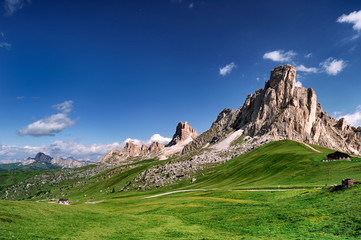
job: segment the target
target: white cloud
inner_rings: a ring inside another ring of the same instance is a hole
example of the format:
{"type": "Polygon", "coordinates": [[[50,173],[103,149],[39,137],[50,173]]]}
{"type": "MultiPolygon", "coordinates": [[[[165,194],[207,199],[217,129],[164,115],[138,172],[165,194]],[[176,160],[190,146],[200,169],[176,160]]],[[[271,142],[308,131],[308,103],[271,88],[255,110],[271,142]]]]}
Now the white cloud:
{"type": "Polygon", "coordinates": [[[260,81],[260,78],[258,77],[256,77],[256,81],[260,81]]]}
{"type": "Polygon", "coordinates": [[[296,66],[297,71],[305,72],[310,73],[315,73],[319,70],[318,69],[314,67],[310,67],[308,68],[303,65],[298,65],[300,66],[296,66]]]}
{"type": "Polygon", "coordinates": [[[302,82],[300,81],[296,81],[296,87],[303,87],[302,82]]]}
{"type": "Polygon", "coordinates": [[[344,60],[340,59],[338,60],[334,58],[331,57],[320,63],[320,66],[325,70],[327,74],[332,75],[336,75],[342,71],[346,66],[346,62],[344,60]]]}
{"type": "Polygon", "coordinates": [[[353,25],[353,29],[356,31],[360,32],[361,30],[361,9],[360,11],[356,11],[352,12],[349,14],[348,15],[344,14],[337,19],[337,22],[342,23],[348,23],[353,25]]]}
{"type": "Polygon", "coordinates": [[[292,59],[296,54],[295,52],[291,50],[286,52],[283,50],[275,50],[277,51],[268,52],[264,54],[263,59],[269,59],[276,62],[281,62],[292,61],[292,59]]]}
{"type": "Polygon", "coordinates": [[[231,73],[231,72],[236,66],[234,62],[231,62],[231,63],[219,69],[219,74],[223,76],[227,76],[226,75],[231,73]]]}
{"type": "Polygon", "coordinates": [[[148,146],[153,142],[158,142],[162,144],[166,144],[170,142],[173,139],[165,137],[164,137],[159,134],[153,134],[150,139],[146,140],[141,140],[137,139],[127,138],[124,142],[124,144],[128,142],[130,142],[140,146],[141,145],[148,145],[148,146]]]}
{"type": "Polygon", "coordinates": [[[66,101],[60,104],[53,105],[53,108],[61,113],[54,114],[49,117],[44,118],[30,124],[26,127],[18,129],[18,134],[22,136],[27,135],[38,137],[45,136],[53,136],[58,133],[69,127],[73,126],[75,124],[75,120],[69,119],[68,114],[73,110],[73,101],[69,100],[71,101],[66,101]]]}
{"type": "Polygon", "coordinates": [[[154,134],[150,139],[148,142],[148,144],[150,144],[155,141],[156,141],[162,144],[167,144],[173,139],[165,137],[164,137],[159,134],[154,134]]]}
{"type": "Polygon", "coordinates": [[[11,16],[12,15],[17,11],[21,9],[26,6],[26,5],[31,3],[31,1],[29,0],[5,0],[4,3],[4,7],[7,15],[11,16]]]}
{"type": "Polygon", "coordinates": [[[188,7],[188,8],[193,9],[194,7],[194,3],[193,2],[189,4],[188,7]]]}
{"type": "Polygon", "coordinates": [[[351,125],[355,127],[361,126],[361,105],[359,105],[354,113],[344,115],[339,117],[340,118],[345,118],[346,122],[351,125]]]}

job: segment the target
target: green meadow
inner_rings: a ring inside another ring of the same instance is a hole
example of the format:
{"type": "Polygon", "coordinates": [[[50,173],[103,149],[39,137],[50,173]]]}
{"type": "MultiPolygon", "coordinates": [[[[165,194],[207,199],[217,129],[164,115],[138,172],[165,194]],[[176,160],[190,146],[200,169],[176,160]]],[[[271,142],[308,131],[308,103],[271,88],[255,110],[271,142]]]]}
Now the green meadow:
{"type": "MultiPolygon", "coordinates": [[[[220,165],[199,172],[192,177],[197,179],[192,185],[189,178],[167,187],[145,191],[136,191],[118,192],[120,188],[125,185],[140,172],[152,166],[164,163],[148,160],[131,169],[108,177],[103,173],[88,180],[88,184],[79,187],[75,186],[66,190],[66,197],[75,202],[69,206],[54,204],[47,201],[36,202],[32,200],[20,201],[0,201],[0,239],[361,239],[361,186],[357,185],[348,189],[337,189],[329,186],[335,184],[340,184],[343,178],[352,177],[357,181],[361,179],[361,161],[356,158],[352,161],[321,162],[331,150],[315,146],[321,153],[310,151],[305,145],[291,141],[279,141],[268,144],[220,165]],[[201,189],[205,191],[181,192],[147,199],[143,197],[183,189],[201,189]],[[86,204],[85,201],[102,201],[95,204],[86,204]],[[106,189],[116,189],[114,194],[106,189]]],[[[59,190],[54,189],[54,194],[59,190]]]]}

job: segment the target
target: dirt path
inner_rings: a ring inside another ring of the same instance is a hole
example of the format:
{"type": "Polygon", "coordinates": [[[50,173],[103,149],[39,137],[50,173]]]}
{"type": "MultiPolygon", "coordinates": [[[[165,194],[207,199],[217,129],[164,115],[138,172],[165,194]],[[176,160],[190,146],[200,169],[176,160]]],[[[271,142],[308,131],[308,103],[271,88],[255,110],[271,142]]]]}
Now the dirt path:
{"type": "Polygon", "coordinates": [[[322,152],[314,148],[308,144],[307,143],[299,142],[303,144],[312,151],[319,153],[323,153],[322,152]]]}
{"type": "Polygon", "coordinates": [[[89,202],[85,202],[85,204],[96,204],[104,201],[106,200],[101,200],[99,201],[89,202]]]}
{"type": "Polygon", "coordinates": [[[295,188],[293,189],[249,189],[241,190],[243,189],[239,190],[229,190],[232,191],[245,191],[254,192],[258,192],[265,191],[263,192],[274,191],[291,191],[304,190],[308,190],[305,188],[295,188]]]}
{"type": "Polygon", "coordinates": [[[171,194],[183,192],[187,192],[198,191],[208,191],[204,189],[194,189],[192,190],[181,190],[169,192],[155,195],[146,197],[144,197],[144,199],[155,198],[153,197],[158,197],[171,194]]]}

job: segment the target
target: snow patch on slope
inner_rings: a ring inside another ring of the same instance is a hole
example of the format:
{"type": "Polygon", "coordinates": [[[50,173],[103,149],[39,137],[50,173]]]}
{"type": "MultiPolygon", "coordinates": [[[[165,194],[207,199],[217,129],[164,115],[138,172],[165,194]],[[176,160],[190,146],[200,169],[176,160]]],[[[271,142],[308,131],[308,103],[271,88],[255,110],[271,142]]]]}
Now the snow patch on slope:
{"type": "Polygon", "coordinates": [[[225,139],[220,142],[215,144],[212,148],[213,149],[217,151],[217,152],[227,150],[230,146],[231,143],[243,134],[243,130],[241,129],[238,130],[232,133],[225,139]]]}

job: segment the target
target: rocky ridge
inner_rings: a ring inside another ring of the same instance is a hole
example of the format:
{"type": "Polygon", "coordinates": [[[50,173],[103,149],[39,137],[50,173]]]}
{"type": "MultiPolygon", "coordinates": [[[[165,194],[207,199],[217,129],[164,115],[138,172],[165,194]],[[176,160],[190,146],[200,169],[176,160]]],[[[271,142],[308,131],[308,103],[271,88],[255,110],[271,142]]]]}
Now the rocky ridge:
{"type": "Polygon", "coordinates": [[[315,90],[296,86],[296,68],[288,64],[272,69],[270,78],[265,84],[265,88],[256,90],[254,94],[249,94],[242,106],[235,110],[227,108],[220,113],[209,130],[203,133],[183,148],[182,155],[177,159],[164,165],[151,168],[141,174],[134,179],[133,186],[140,189],[161,186],[189,176],[199,170],[214,164],[225,162],[234,157],[272,141],[287,139],[316,144],[324,147],[361,155],[361,127],[356,128],[348,125],[344,119],[337,120],[328,115],[317,101],[315,90]],[[232,144],[238,141],[235,137],[242,138],[241,144],[232,144]]]}
{"type": "Polygon", "coordinates": [[[156,157],[160,159],[165,159],[180,153],[185,145],[194,140],[198,136],[197,131],[190,126],[188,122],[179,122],[176,128],[176,131],[172,139],[166,146],[156,141],[152,142],[149,147],[145,145],[140,146],[131,142],[127,142],[122,150],[113,150],[106,154],[100,161],[101,164],[116,165],[125,165],[133,162],[156,157]]]}

